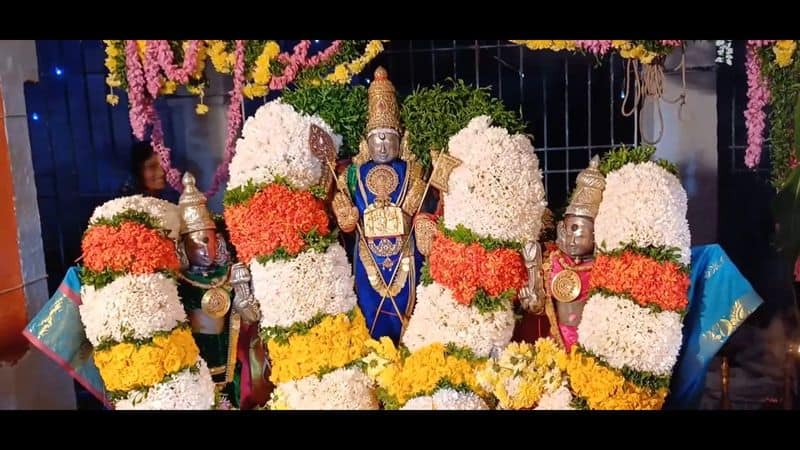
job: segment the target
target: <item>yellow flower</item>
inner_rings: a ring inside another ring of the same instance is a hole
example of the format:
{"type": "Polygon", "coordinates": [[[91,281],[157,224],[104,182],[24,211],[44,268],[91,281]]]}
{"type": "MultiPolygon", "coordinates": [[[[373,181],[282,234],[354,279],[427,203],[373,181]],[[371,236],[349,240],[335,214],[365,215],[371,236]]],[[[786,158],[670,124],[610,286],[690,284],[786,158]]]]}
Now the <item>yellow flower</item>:
{"type": "Polygon", "coordinates": [[[265,45],[265,49],[264,51],[266,54],[268,59],[272,60],[280,54],[280,49],[279,45],[275,42],[274,41],[270,41],[265,45]]]}
{"type": "Polygon", "coordinates": [[[163,368],[166,373],[175,373],[179,371],[183,366],[183,350],[177,346],[172,346],[166,353],[163,358],[163,368]]]}
{"type": "Polygon", "coordinates": [[[145,52],[146,52],[147,40],[136,40],[138,51],[140,58],[144,56],[145,52]]]}
{"type": "Polygon", "coordinates": [[[115,76],[117,75],[110,75],[106,77],[106,84],[111,87],[118,87],[121,85],[121,81],[115,76]]]}
{"type": "Polygon", "coordinates": [[[117,95],[113,94],[108,94],[106,97],[106,102],[112,105],[112,106],[116,106],[117,105],[119,101],[119,97],[117,95]]]}
{"type": "Polygon", "coordinates": [[[119,55],[120,53],[118,49],[115,45],[108,45],[106,48],[106,55],[109,57],[115,57],[119,55]]]}
{"type": "Polygon", "coordinates": [[[230,73],[231,67],[228,63],[229,58],[227,53],[225,50],[225,43],[216,39],[215,41],[208,41],[209,46],[208,53],[216,70],[221,73],[230,73]]]}
{"type": "Polygon", "coordinates": [[[167,80],[159,90],[159,94],[164,95],[169,95],[174,93],[177,89],[177,83],[171,80],[167,80]]]}
{"type": "Polygon", "coordinates": [[[276,384],[287,381],[299,379],[319,372],[324,368],[336,369],[362,358],[369,350],[363,343],[369,339],[369,334],[363,316],[357,308],[355,318],[352,322],[346,314],[325,317],[322,321],[305,334],[295,334],[289,337],[288,343],[279,343],[273,339],[269,340],[267,345],[273,364],[270,380],[276,384]]]}
{"type": "Polygon", "coordinates": [[[116,71],[117,67],[117,61],[115,58],[107,57],[105,60],[105,67],[112,73],[116,71]]]}
{"type": "Polygon", "coordinates": [[[209,111],[209,107],[202,103],[200,103],[196,105],[196,107],[195,111],[197,115],[204,115],[209,111]]]}
{"type": "Polygon", "coordinates": [[[792,62],[792,58],[797,46],[796,41],[792,40],[781,40],[776,42],[772,49],[775,55],[777,65],[782,68],[789,66],[792,62]]]}
{"type": "Polygon", "coordinates": [[[632,47],[632,45],[631,41],[627,40],[612,40],[612,46],[613,48],[622,49],[628,49],[632,47]]]}
{"type": "Polygon", "coordinates": [[[199,85],[187,85],[186,88],[189,93],[196,95],[202,95],[204,92],[203,87],[199,85]]]}

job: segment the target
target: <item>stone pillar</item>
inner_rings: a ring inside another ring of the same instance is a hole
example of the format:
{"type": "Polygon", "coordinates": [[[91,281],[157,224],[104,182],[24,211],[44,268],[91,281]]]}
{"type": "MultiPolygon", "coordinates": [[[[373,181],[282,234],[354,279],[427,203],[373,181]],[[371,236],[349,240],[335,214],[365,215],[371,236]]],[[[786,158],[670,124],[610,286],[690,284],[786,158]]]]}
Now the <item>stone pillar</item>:
{"type": "Polygon", "coordinates": [[[28,349],[25,339],[21,335],[22,330],[48,299],[45,264],[35,182],[32,162],[23,85],[25,81],[38,81],[35,40],[0,40],[0,217],[3,221],[0,231],[0,257],[3,262],[0,272],[0,409],[75,409],[75,393],[71,377],[39,351],[28,349]]]}

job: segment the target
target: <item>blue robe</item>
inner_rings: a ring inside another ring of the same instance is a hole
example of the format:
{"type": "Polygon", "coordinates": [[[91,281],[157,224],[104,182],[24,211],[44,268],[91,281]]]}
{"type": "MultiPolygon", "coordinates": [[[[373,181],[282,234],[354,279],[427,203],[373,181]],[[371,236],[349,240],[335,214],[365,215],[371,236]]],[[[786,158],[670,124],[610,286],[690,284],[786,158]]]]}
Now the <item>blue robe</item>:
{"type": "Polygon", "coordinates": [[[692,247],[691,262],[691,286],[689,292],[689,305],[683,328],[684,334],[682,347],[671,380],[670,394],[665,404],[664,409],[696,409],[699,405],[705,384],[706,376],[711,361],[730,336],[763,302],[747,280],[742,275],[721,247],[716,244],[692,247]]]}
{"type": "Polygon", "coordinates": [[[77,267],[71,267],[67,272],[61,284],[54,294],[27,326],[23,333],[30,343],[63,368],[88,391],[110,408],[103,381],[93,360],[92,346],[86,337],[79,311],[81,284],[77,267]]]}
{"type": "MultiPolygon", "coordinates": [[[[394,302],[388,297],[381,303],[383,296],[372,287],[368,279],[368,271],[361,259],[361,236],[356,236],[355,249],[353,253],[353,268],[355,276],[355,287],[359,306],[365,318],[372,337],[378,339],[383,336],[388,336],[397,344],[402,331],[402,323],[398,312],[407,317],[412,313],[419,273],[424,257],[419,253],[413,240],[409,244],[411,258],[409,271],[405,280],[399,280],[401,270],[397,274],[398,281],[404,281],[403,287],[394,297],[394,302]]],[[[359,212],[362,223],[366,208],[376,200],[375,195],[366,188],[366,178],[369,170],[379,164],[370,161],[359,166],[352,165],[348,169],[348,181],[351,197],[359,212]]],[[[388,164],[397,172],[399,179],[398,185],[390,196],[391,202],[398,206],[402,205],[405,197],[407,185],[411,185],[411,180],[407,180],[407,162],[397,159],[388,164]]],[[[389,284],[402,256],[401,252],[386,257],[378,254],[369,246],[367,250],[378,265],[384,283],[389,284]]],[[[409,235],[403,236],[391,236],[367,239],[374,247],[381,243],[400,246],[409,235]]],[[[367,254],[367,264],[373,264],[367,254]]]]}

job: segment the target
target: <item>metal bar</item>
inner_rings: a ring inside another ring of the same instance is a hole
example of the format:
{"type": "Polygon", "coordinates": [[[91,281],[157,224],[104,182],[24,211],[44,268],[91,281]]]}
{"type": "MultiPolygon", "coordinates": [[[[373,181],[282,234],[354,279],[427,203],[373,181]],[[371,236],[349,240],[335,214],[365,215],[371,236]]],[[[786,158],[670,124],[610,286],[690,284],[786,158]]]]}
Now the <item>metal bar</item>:
{"type": "Polygon", "coordinates": [[[480,87],[480,73],[479,69],[480,59],[480,48],[479,41],[475,39],[474,51],[474,55],[475,59],[474,64],[475,70],[474,68],[475,74],[475,83],[477,87],[480,87]]]}
{"type": "Polygon", "coordinates": [[[590,161],[592,157],[592,65],[588,63],[587,68],[587,146],[588,160],[590,161]]]}
{"type": "MultiPolygon", "coordinates": [[[[415,88],[414,69],[413,52],[409,51],[409,64],[410,76],[411,88],[412,92],[413,92],[415,88]]],[[[409,39],[408,43],[409,49],[410,50],[414,50],[412,45],[413,41],[409,39]]]]}
{"type": "MultiPolygon", "coordinates": [[[[440,52],[462,50],[473,50],[477,47],[480,49],[493,49],[498,46],[497,44],[481,45],[476,40],[476,44],[467,46],[457,46],[454,39],[454,43],[452,47],[438,47],[431,50],[427,49],[419,49],[409,48],[408,50],[402,49],[397,49],[393,48],[384,50],[383,54],[413,53],[423,53],[431,51],[440,52]]],[[[525,48],[517,44],[500,44],[500,47],[505,48],[512,48],[516,47],[525,48]]]]}
{"type": "Polygon", "coordinates": [[[610,100],[609,104],[610,108],[610,141],[612,145],[615,143],[615,128],[614,124],[615,114],[615,80],[614,61],[615,57],[613,53],[610,55],[608,67],[610,76],[610,100]]]}
{"type": "Polygon", "coordinates": [[[524,103],[524,83],[525,75],[524,71],[523,50],[522,45],[519,48],[519,79],[520,101],[520,118],[524,120],[524,110],[522,106],[524,103]]]}
{"type": "Polygon", "coordinates": [[[435,42],[434,40],[430,40],[431,50],[431,59],[432,83],[436,83],[437,78],[436,69],[436,55],[434,49],[435,51],[435,42]]]}
{"type": "Polygon", "coordinates": [[[498,86],[498,96],[502,102],[503,96],[502,76],[501,51],[500,42],[498,39],[497,44],[496,54],[497,64],[498,86]]]}
{"type": "Polygon", "coordinates": [[[545,187],[549,185],[548,182],[548,135],[548,125],[547,102],[547,94],[546,75],[542,76],[543,96],[543,109],[544,113],[543,122],[543,132],[544,136],[543,138],[544,142],[543,146],[544,164],[543,168],[544,182],[545,187]]]}
{"type": "MultiPolygon", "coordinates": [[[[568,57],[563,57],[564,65],[564,102],[565,146],[569,148],[569,70],[568,57]]],[[[569,157],[570,151],[565,151],[565,164],[566,170],[570,170],[569,157]]],[[[565,177],[565,187],[567,194],[570,190],[569,177],[565,177]]]]}

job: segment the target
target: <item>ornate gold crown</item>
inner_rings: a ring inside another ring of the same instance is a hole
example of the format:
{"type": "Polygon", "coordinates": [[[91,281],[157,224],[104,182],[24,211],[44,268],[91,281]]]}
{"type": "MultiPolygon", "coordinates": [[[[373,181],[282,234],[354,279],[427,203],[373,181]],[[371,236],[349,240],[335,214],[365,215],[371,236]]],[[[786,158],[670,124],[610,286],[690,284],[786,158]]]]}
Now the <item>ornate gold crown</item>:
{"type": "Polygon", "coordinates": [[[595,218],[598,212],[606,182],[604,177],[598,168],[599,164],[599,157],[595,156],[590,162],[589,166],[578,175],[576,182],[576,188],[569,205],[566,210],[566,214],[595,218]]]}
{"type": "Polygon", "coordinates": [[[395,87],[388,77],[387,71],[382,67],[378,67],[374,73],[374,79],[368,90],[368,114],[367,133],[380,128],[393,130],[400,134],[400,116],[395,87]]]}
{"type": "Polygon", "coordinates": [[[195,177],[187,171],[182,178],[184,189],[179,199],[179,205],[181,213],[181,234],[185,234],[203,230],[216,230],[216,225],[206,205],[207,200],[204,194],[197,189],[195,177]]]}

